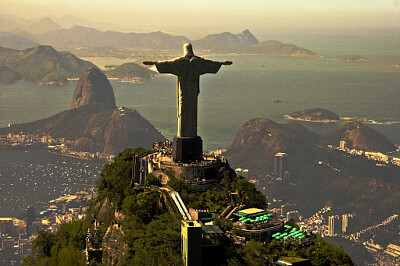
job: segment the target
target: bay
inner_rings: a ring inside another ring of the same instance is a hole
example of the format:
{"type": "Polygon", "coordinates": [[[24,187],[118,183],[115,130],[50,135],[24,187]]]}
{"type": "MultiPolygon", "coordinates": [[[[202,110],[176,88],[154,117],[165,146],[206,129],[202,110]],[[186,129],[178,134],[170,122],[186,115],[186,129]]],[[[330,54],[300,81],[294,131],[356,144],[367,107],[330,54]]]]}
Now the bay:
{"type": "MultiPolygon", "coordinates": [[[[201,77],[201,91],[199,97],[199,134],[203,139],[205,149],[223,148],[228,146],[232,141],[236,132],[247,120],[260,117],[268,118],[281,123],[285,122],[283,115],[302,109],[320,107],[329,109],[343,116],[370,119],[378,123],[369,125],[384,134],[396,143],[400,144],[400,70],[393,67],[391,62],[387,61],[387,55],[375,55],[371,62],[341,62],[334,57],[328,58],[292,58],[249,55],[236,55],[210,56],[216,60],[231,60],[235,63],[231,66],[223,66],[217,75],[208,74],[201,77]],[[283,103],[273,103],[273,99],[280,99],[283,103]],[[388,122],[392,124],[379,124],[388,122]]],[[[75,80],[65,87],[43,86],[21,81],[10,85],[2,85],[0,91],[0,126],[6,126],[10,123],[19,123],[37,120],[68,109],[76,83],[75,80]]],[[[159,129],[167,138],[172,139],[177,127],[175,99],[176,87],[176,78],[169,75],[160,75],[156,78],[140,83],[130,83],[111,80],[115,92],[117,105],[136,109],[159,129]]],[[[321,133],[342,125],[318,125],[305,123],[309,129],[321,133]]],[[[114,58],[94,58],[94,61],[112,64],[119,60],[114,58]]],[[[400,54],[391,55],[391,61],[400,61],[400,54]]]]}

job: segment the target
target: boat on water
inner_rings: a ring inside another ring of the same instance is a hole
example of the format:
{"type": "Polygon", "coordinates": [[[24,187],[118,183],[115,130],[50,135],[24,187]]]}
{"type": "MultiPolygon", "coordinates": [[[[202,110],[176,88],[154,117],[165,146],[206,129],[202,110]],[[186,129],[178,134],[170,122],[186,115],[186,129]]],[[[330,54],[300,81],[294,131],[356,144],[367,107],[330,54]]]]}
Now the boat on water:
{"type": "Polygon", "coordinates": [[[274,99],[273,102],[276,103],[282,103],[282,100],[276,99],[274,99]]]}

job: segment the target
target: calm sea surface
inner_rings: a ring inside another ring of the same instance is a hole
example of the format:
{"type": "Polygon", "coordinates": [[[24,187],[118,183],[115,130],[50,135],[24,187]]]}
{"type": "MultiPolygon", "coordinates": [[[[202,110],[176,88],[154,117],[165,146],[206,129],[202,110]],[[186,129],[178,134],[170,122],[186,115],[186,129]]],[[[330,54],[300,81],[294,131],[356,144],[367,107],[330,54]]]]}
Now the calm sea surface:
{"type": "MultiPolygon", "coordinates": [[[[298,110],[319,107],[326,108],[344,116],[374,120],[368,125],[384,134],[396,144],[400,144],[400,69],[392,66],[400,63],[400,44],[390,43],[383,47],[381,41],[376,40],[377,46],[363,46],[361,41],[356,45],[359,50],[351,49],[342,42],[331,42],[311,40],[296,40],[298,44],[309,48],[325,57],[313,59],[288,58],[242,55],[209,56],[217,60],[231,60],[235,63],[231,66],[223,66],[217,75],[202,75],[199,100],[199,134],[203,139],[205,149],[210,149],[227,147],[232,141],[237,131],[247,120],[255,118],[268,118],[281,123],[287,122],[282,116],[298,110]],[[371,62],[339,62],[336,57],[347,54],[358,54],[371,58],[371,62]],[[273,99],[280,99],[282,103],[273,103],[273,99]]],[[[74,159],[52,155],[40,150],[24,151],[14,151],[2,150],[0,154],[0,216],[16,216],[22,214],[28,205],[50,200],[60,196],[93,186],[104,163],[74,159]]],[[[9,85],[0,85],[0,127],[6,126],[10,123],[20,123],[32,121],[47,117],[69,108],[76,81],[71,81],[70,85],[62,87],[40,86],[22,81],[9,85]]],[[[176,77],[167,75],[161,75],[151,80],[136,84],[111,81],[116,97],[117,105],[136,109],[168,138],[172,139],[177,129],[176,110],[176,77]]],[[[119,64],[129,61],[116,58],[86,58],[102,68],[107,64],[119,64]]],[[[320,133],[339,128],[343,124],[325,125],[303,123],[311,130],[320,133]]]]}
{"type": "MultiPolygon", "coordinates": [[[[383,133],[395,143],[400,145],[400,69],[392,66],[396,63],[400,63],[400,52],[395,51],[389,55],[383,52],[379,55],[368,54],[372,62],[340,62],[334,56],[312,59],[268,57],[263,56],[243,55],[211,56],[217,60],[231,60],[235,63],[231,66],[223,66],[217,75],[210,74],[201,76],[201,90],[199,98],[199,133],[207,149],[226,147],[231,143],[237,130],[249,119],[261,117],[284,123],[283,115],[302,109],[320,107],[329,109],[340,115],[373,120],[377,124],[368,124],[383,133]],[[282,103],[273,103],[273,99],[280,99],[282,103]]],[[[11,85],[1,85],[0,94],[0,126],[6,126],[10,123],[20,123],[44,118],[69,108],[76,81],[71,81],[70,85],[62,87],[40,86],[22,81],[11,85]]],[[[124,106],[135,109],[154,124],[166,137],[172,139],[176,131],[176,77],[167,75],[160,75],[154,79],[136,84],[112,81],[118,106],[124,106]]],[[[342,125],[316,125],[304,124],[310,129],[317,132],[324,132],[342,125]]],[[[120,59],[112,58],[92,58],[92,61],[102,67],[106,64],[119,63],[120,59]]]]}

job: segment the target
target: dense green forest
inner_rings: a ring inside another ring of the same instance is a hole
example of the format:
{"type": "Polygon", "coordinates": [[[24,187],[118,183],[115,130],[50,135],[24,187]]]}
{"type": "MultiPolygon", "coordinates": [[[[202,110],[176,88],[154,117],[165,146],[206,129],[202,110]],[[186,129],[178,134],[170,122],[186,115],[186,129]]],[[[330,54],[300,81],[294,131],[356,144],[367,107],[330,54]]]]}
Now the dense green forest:
{"type": "MultiPolygon", "coordinates": [[[[98,232],[104,243],[113,225],[118,224],[122,230],[115,235],[123,250],[118,258],[118,265],[181,265],[180,236],[180,218],[170,213],[160,203],[161,195],[157,186],[159,181],[149,174],[147,181],[149,185],[139,191],[131,188],[132,162],[136,155],[146,155],[149,151],[139,148],[134,150],[126,149],[116,157],[115,161],[105,165],[97,184],[98,196],[91,204],[87,212],[86,220],[79,220],[64,224],[56,234],[41,231],[33,243],[33,256],[29,256],[24,260],[23,265],[84,265],[85,261],[84,249],[87,230],[91,227],[94,218],[99,219],[98,232]]],[[[286,243],[282,245],[275,241],[263,243],[251,241],[244,247],[235,246],[229,241],[222,242],[214,256],[212,265],[264,265],[276,261],[279,257],[286,256],[310,259],[313,265],[352,265],[350,257],[342,250],[320,239],[314,239],[312,244],[308,246],[286,243]]],[[[230,203],[229,196],[230,191],[237,191],[247,207],[266,208],[266,197],[256,190],[255,186],[242,177],[237,177],[229,165],[224,165],[215,178],[226,189],[222,191],[210,190],[203,192],[196,192],[182,180],[172,179],[166,184],[180,193],[183,200],[188,207],[199,208],[207,208],[211,211],[220,212],[230,203]]],[[[223,229],[231,229],[231,222],[223,219],[216,219],[216,223],[223,229]]],[[[90,265],[99,265],[93,260],[90,265]]]]}

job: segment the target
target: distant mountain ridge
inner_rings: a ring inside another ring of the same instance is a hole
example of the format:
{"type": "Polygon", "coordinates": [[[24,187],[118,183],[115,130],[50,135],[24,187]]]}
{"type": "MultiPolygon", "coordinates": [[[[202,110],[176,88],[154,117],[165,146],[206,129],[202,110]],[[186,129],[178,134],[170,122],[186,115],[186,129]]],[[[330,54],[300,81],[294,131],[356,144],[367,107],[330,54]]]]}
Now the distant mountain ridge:
{"type": "Polygon", "coordinates": [[[133,48],[172,49],[179,49],[185,42],[192,42],[196,49],[208,50],[214,52],[255,53],[264,54],[270,56],[316,57],[316,54],[306,49],[290,44],[285,44],[278,41],[268,41],[260,43],[254,35],[247,29],[240,33],[236,34],[226,32],[208,35],[198,40],[190,40],[184,36],[174,36],[160,31],[147,33],[124,33],[116,31],[101,31],[92,27],[88,27],[88,21],[77,17],[50,18],[48,17],[30,25],[17,26],[16,18],[6,16],[0,17],[4,20],[8,26],[4,29],[16,35],[27,38],[38,43],[60,47],[81,46],[111,46],[117,48],[133,48]],[[65,29],[55,22],[54,19],[65,25],[72,28],[65,29]],[[76,25],[77,22],[86,26],[76,25]]]}
{"type": "Polygon", "coordinates": [[[302,57],[317,57],[319,56],[315,53],[307,49],[299,47],[293,44],[286,44],[279,41],[273,40],[269,40],[252,46],[252,51],[258,53],[259,53],[270,56],[281,56],[302,57]]]}
{"type": "Polygon", "coordinates": [[[27,49],[21,51],[0,47],[0,64],[10,69],[19,74],[19,76],[24,80],[39,83],[49,74],[53,72],[59,74],[53,76],[59,79],[60,74],[66,78],[77,78],[83,72],[89,68],[95,67],[95,65],[87,61],[82,60],[78,58],[71,53],[67,52],[58,52],[50,46],[38,46],[36,47],[27,49]]]}
{"type": "Polygon", "coordinates": [[[50,31],[59,30],[63,28],[48,17],[46,17],[37,22],[30,25],[18,27],[22,30],[31,34],[35,34],[35,35],[39,34],[43,34],[50,31]]]}
{"type": "Polygon", "coordinates": [[[208,49],[214,51],[236,51],[241,50],[245,51],[249,47],[259,43],[258,39],[247,29],[242,32],[238,34],[233,34],[229,32],[225,32],[218,34],[214,34],[208,35],[201,39],[193,41],[193,45],[198,48],[204,49],[208,49]]]}
{"type": "Polygon", "coordinates": [[[1,14],[0,17],[0,21],[2,25],[2,31],[23,31],[32,34],[36,35],[45,33],[49,31],[62,29],[62,27],[56,23],[50,18],[46,17],[36,22],[22,19],[16,16],[11,15],[7,15],[1,14]]]}
{"type": "Polygon", "coordinates": [[[38,43],[26,37],[22,36],[20,36],[6,32],[0,32],[0,47],[4,47],[5,48],[21,50],[34,47],[39,45],[38,43]]]}
{"type": "Polygon", "coordinates": [[[171,49],[176,49],[190,40],[183,36],[174,36],[158,31],[159,32],[143,33],[124,33],[112,31],[107,31],[103,32],[93,28],[78,26],[74,26],[69,29],[56,30],[45,33],[44,34],[35,36],[35,40],[40,43],[59,46],[68,46],[72,45],[81,46],[96,46],[103,45],[101,46],[126,47],[158,48],[171,49]]]}

